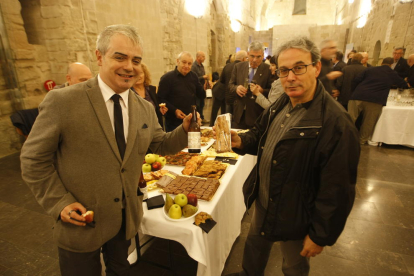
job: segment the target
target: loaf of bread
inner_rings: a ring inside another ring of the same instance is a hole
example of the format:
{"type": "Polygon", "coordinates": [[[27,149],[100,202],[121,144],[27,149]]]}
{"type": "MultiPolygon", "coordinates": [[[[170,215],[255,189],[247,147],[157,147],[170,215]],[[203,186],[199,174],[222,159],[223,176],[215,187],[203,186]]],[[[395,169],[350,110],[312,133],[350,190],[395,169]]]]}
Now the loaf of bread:
{"type": "Polygon", "coordinates": [[[231,150],[231,142],[230,125],[229,121],[230,114],[225,114],[218,116],[215,123],[216,139],[216,151],[217,153],[230,152],[231,150]]]}

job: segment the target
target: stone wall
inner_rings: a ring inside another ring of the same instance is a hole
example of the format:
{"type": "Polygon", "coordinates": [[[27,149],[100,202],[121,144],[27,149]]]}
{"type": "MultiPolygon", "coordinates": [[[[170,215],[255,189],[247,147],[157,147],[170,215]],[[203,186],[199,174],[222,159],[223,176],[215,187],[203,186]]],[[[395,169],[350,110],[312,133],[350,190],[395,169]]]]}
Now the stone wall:
{"type": "Polygon", "coordinates": [[[371,1],[372,6],[370,12],[361,8],[366,0],[356,0],[351,4],[346,0],[338,1],[337,23],[342,25],[349,29],[349,34],[347,43],[354,43],[354,48],[358,51],[367,51],[370,57],[369,62],[372,62],[374,50],[376,43],[380,41],[381,49],[379,59],[392,56],[394,47],[406,47],[405,58],[414,52],[414,3],[402,4],[397,0],[383,0],[371,1]],[[368,15],[364,27],[358,26],[359,20],[364,14],[368,15]]]}

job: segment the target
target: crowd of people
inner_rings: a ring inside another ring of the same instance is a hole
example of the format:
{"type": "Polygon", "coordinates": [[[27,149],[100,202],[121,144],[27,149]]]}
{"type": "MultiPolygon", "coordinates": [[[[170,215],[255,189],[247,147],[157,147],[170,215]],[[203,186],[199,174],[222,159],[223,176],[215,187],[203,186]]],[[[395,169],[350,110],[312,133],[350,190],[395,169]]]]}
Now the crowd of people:
{"type": "Polygon", "coordinates": [[[242,50],[230,56],[221,74],[207,75],[203,64],[207,56],[201,51],[196,53],[195,60],[191,53],[184,51],[178,55],[175,69],[162,75],[158,87],[152,84],[150,72],[143,56],[143,44],[136,29],[128,25],[113,25],[105,28],[97,37],[96,52],[99,73],[95,78],[84,64],[76,63],[69,65],[67,83],[49,92],[39,107],[40,112],[35,124],[22,149],[21,158],[22,176],[40,204],[55,220],[54,239],[59,249],[59,262],[62,275],[101,275],[100,253],[103,253],[107,275],[129,275],[128,248],[139,227],[143,213],[142,198],[137,193],[142,161],[148,149],[157,154],[173,154],[186,147],[188,130],[191,119],[191,106],[196,105],[200,116],[197,122],[213,125],[219,111],[233,114],[232,127],[250,130],[241,134],[231,130],[232,147],[237,152],[257,155],[257,163],[243,186],[246,207],[255,206],[252,222],[245,246],[241,275],[263,275],[273,243],[279,240],[283,256],[283,272],[287,275],[309,275],[309,259],[320,254],[325,246],[333,245],[341,233],[354,202],[357,169],[361,144],[368,142],[391,87],[405,88],[414,86],[414,54],[405,61],[402,48],[395,48],[393,58],[384,58],[380,67],[374,67],[367,63],[369,54],[354,52],[346,64],[334,40],[324,40],[318,48],[312,41],[303,37],[290,40],[279,47],[275,55],[264,58],[264,45],[258,41],[252,42],[246,51],[242,50]],[[213,91],[213,104],[210,122],[205,117],[204,102],[209,86],[213,91]],[[94,210],[96,223],[94,228],[87,227],[83,214],[88,210],[94,210]],[[354,123],[361,114],[362,120],[359,133],[354,123]]]}

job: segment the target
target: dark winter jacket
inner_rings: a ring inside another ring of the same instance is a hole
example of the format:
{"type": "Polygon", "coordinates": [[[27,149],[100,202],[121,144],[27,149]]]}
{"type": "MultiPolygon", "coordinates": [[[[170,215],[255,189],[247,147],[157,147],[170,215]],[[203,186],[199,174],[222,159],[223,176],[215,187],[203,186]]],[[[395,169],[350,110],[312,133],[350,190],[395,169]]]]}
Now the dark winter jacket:
{"type": "Polygon", "coordinates": [[[344,105],[347,105],[353,92],[352,87],[353,80],[355,79],[357,75],[366,70],[367,68],[363,66],[360,62],[354,60],[351,64],[343,68],[342,71],[343,75],[338,78],[336,84],[337,88],[340,92],[338,99],[339,102],[344,105]]]}
{"type": "MultiPolygon", "coordinates": [[[[358,133],[347,112],[325,90],[319,81],[312,102],[303,105],[308,109],[302,119],[283,136],[274,149],[271,169],[268,208],[262,230],[263,236],[269,240],[278,241],[296,240],[303,239],[308,233],[313,242],[321,246],[333,245],[344,228],[346,220],[352,208],[355,195],[355,187],[360,150],[358,133]]],[[[240,135],[243,146],[241,153],[258,154],[258,162],[246,181],[243,188],[246,206],[249,208],[258,195],[260,180],[258,173],[263,149],[271,122],[290,100],[284,93],[277,101],[264,111],[250,131],[240,135]]]]}

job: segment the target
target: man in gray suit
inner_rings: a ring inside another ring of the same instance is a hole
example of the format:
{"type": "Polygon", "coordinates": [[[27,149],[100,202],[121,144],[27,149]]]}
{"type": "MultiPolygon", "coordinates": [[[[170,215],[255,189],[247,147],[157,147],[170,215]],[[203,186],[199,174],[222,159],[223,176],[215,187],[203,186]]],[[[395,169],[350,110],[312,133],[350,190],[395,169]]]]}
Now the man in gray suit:
{"type": "Polygon", "coordinates": [[[256,118],[265,110],[255,102],[256,98],[251,91],[255,89],[256,85],[259,85],[259,90],[263,95],[267,97],[271,86],[271,76],[270,65],[263,63],[264,49],[262,43],[255,41],[250,44],[248,51],[248,61],[244,62],[240,62],[234,66],[229,84],[229,91],[237,96],[234,104],[232,128],[238,128],[245,129],[253,127],[256,118]],[[248,81],[250,89],[245,87],[248,81]]]}
{"type": "Polygon", "coordinates": [[[40,113],[27,140],[22,148],[21,159],[22,177],[31,189],[40,205],[56,220],[54,228],[54,238],[59,250],[59,260],[62,275],[101,275],[100,253],[102,248],[106,269],[106,275],[129,275],[128,250],[131,238],[137,233],[142,216],[142,196],[138,196],[137,192],[142,163],[148,148],[158,154],[173,154],[186,146],[188,128],[192,115],[185,117],[182,125],[170,133],[163,132],[152,105],[131,91],[130,87],[137,81],[137,70],[142,60],[142,42],[135,28],[127,25],[115,25],[106,27],[98,37],[96,53],[100,75],[85,82],[49,92],[39,107],[40,113]],[[83,216],[76,213],[84,214],[88,210],[94,211],[95,228],[88,227],[83,216]]]}

